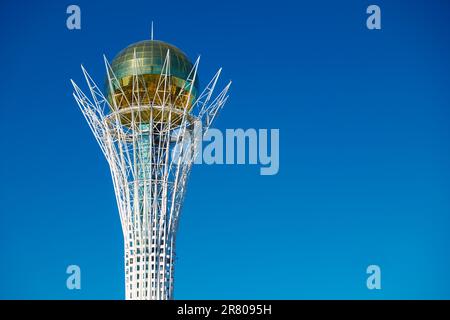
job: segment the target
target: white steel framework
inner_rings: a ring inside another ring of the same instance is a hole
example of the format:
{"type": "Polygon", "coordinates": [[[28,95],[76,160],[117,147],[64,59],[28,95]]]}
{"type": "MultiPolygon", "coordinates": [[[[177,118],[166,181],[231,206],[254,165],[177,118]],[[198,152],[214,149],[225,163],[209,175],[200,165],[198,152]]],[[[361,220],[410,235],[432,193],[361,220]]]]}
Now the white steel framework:
{"type": "Polygon", "coordinates": [[[212,123],[219,110],[224,106],[231,81],[213,100],[212,95],[221,71],[217,72],[201,94],[192,102],[191,98],[193,85],[197,76],[199,57],[195,62],[185,83],[185,90],[181,90],[177,97],[171,97],[170,55],[168,50],[159,80],[156,92],[158,99],[148,99],[148,92],[141,89],[147,87],[139,75],[139,62],[134,65],[132,98],[128,99],[105,56],[104,61],[107,73],[107,84],[110,89],[119,87],[122,97],[126,102],[126,109],[117,105],[116,99],[108,100],[82,65],[81,67],[90,92],[89,99],[71,79],[74,90],[73,95],[89,125],[110,167],[124,239],[125,279],[126,299],[173,299],[175,245],[176,233],[187,181],[193,160],[196,156],[195,143],[193,136],[193,128],[201,124],[203,135],[212,123]],[[188,96],[181,101],[191,102],[191,106],[186,105],[182,110],[176,104],[183,94],[188,96]],[[122,118],[124,111],[132,117],[125,125],[122,118]],[[178,150],[178,157],[173,156],[175,146],[178,150]],[[143,118],[144,111],[152,116],[143,118]],[[155,105],[153,101],[160,101],[159,105],[155,105]],[[147,95],[147,99],[143,99],[143,95],[147,95]]]}

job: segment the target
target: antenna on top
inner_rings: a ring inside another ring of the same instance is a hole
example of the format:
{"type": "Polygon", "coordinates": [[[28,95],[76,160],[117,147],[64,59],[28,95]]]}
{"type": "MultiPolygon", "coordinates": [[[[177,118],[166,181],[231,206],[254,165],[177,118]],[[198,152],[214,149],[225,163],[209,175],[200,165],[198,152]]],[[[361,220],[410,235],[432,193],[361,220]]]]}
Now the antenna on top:
{"type": "Polygon", "coordinates": [[[151,40],[155,39],[154,38],[153,33],[153,20],[151,23],[151,40]]]}

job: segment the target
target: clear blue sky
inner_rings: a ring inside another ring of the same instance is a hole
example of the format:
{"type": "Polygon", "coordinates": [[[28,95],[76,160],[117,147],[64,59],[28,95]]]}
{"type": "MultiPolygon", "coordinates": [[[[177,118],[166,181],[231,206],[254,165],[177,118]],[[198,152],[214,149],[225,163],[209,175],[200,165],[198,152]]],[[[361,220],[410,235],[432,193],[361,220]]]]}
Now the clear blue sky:
{"type": "Polygon", "coordinates": [[[186,52],[192,59],[201,54],[201,84],[222,65],[224,80],[233,79],[231,98],[215,124],[219,128],[280,128],[280,173],[275,176],[260,176],[256,166],[193,166],[178,236],[175,293],[177,299],[261,298],[265,299],[342,298],[374,299],[383,298],[450,298],[450,89],[450,7],[447,1],[375,1],[382,9],[382,31],[370,31],[365,27],[367,1],[201,1],[76,1],[82,12],[82,30],[70,32],[66,27],[66,1],[11,1],[0,5],[1,60],[2,64],[0,111],[2,144],[0,162],[0,298],[120,299],[124,297],[122,234],[108,166],[73,98],[70,77],[82,85],[81,62],[99,83],[105,78],[102,53],[111,59],[126,45],[150,37],[150,22],[155,20],[155,38],[172,43],[186,52]],[[82,267],[82,291],[67,291],[65,268],[72,263],[82,267]],[[370,291],[365,287],[367,265],[378,264],[382,271],[382,291],[370,291]]]}

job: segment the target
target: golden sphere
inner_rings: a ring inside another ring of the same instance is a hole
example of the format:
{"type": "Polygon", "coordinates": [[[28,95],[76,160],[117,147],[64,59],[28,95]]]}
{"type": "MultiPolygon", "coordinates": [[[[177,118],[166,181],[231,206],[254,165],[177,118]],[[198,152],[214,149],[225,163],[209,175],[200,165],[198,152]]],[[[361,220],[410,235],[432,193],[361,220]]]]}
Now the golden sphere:
{"type": "Polygon", "coordinates": [[[195,81],[189,98],[189,92],[190,88],[186,82],[193,65],[188,58],[180,49],[163,41],[151,40],[146,40],[132,44],[121,51],[112,61],[111,67],[120,85],[111,88],[107,80],[107,96],[111,106],[117,108],[123,123],[128,125],[134,116],[135,122],[147,122],[151,119],[158,122],[170,121],[175,123],[180,120],[180,116],[186,108],[190,109],[198,93],[198,77],[195,81]],[[164,88],[157,89],[164,63],[168,50],[170,59],[170,87],[166,88],[166,97],[171,97],[163,103],[163,96],[161,92],[164,88]]]}

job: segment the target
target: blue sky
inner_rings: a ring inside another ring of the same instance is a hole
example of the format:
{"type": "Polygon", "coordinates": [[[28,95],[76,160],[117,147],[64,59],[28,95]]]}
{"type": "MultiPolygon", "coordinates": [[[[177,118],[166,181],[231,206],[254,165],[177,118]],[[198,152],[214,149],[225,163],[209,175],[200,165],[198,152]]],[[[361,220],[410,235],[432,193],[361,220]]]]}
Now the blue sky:
{"type": "Polygon", "coordinates": [[[105,78],[102,53],[110,59],[132,42],[150,38],[150,21],[155,20],[155,38],[175,44],[193,59],[201,53],[200,81],[202,85],[220,67],[224,67],[222,85],[232,78],[231,98],[215,124],[219,128],[280,128],[280,174],[261,177],[257,166],[193,166],[178,234],[175,293],[176,299],[350,299],[409,299],[450,298],[450,196],[450,59],[450,8],[447,1],[376,1],[382,12],[382,30],[370,31],[365,27],[367,1],[279,1],[268,3],[257,1],[128,1],[41,1],[3,2],[0,6],[1,61],[2,65],[0,114],[2,142],[0,200],[0,298],[57,299],[122,299],[124,295],[122,234],[108,166],[72,96],[70,77],[83,86],[81,62],[99,83],[105,78]],[[366,267],[372,263],[381,266],[382,290],[372,292],[366,288],[366,267]],[[82,267],[81,291],[66,290],[66,267],[72,263],[82,267]],[[82,30],[71,31],[66,28],[67,5],[79,4],[82,14],[82,30]]]}

